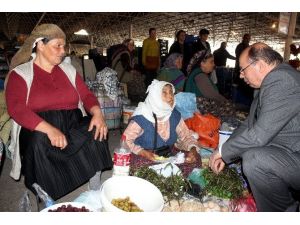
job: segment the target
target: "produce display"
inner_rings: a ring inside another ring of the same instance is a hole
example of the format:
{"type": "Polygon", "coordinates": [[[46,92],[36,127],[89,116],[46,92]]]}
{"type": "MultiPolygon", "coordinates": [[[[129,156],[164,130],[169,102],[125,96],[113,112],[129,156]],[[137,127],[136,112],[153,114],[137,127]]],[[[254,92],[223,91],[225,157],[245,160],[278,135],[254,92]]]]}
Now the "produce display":
{"type": "Polygon", "coordinates": [[[64,205],[63,205],[55,209],[49,209],[48,212],[89,212],[91,211],[84,206],[80,207],[82,208],[75,207],[70,204],[66,205],[68,206],[64,205]]]}
{"type": "MultiPolygon", "coordinates": [[[[134,175],[134,172],[140,168],[143,167],[151,166],[159,163],[166,162],[170,159],[168,158],[163,159],[165,160],[154,160],[156,161],[149,160],[144,157],[134,154],[131,155],[130,170],[130,175],[134,175]]],[[[195,168],[201,168],[201,157],[200,157],[196,159],[196,162],[192,163],[188,163],[176,164],[180,169],[182,173],[183,177],[187,177],[192,171],[195,168]]],[[[172,151],[172,155],[176,155],[179,152],[183,152],[184,154],[185,159],[188,153],[187,151],[181,151],[179,150],[175,147],[173,147],[171,151],[172,151]]]]}
{"type": "Polygon", "coordinates": [[[143,210],[138,207],[135,203],[131,201],[129,197],[125,197],[127,198],[122,198],[112,199],[111,203],[118,208],[124,211],[129,212],[143,212],[143,210]]]}
{"type": "Polygon", "coordinates": [[[248,113],[243,110],[248,110],[246,107],[242,108],[233,103],[228,101],[228,102],[221,103],[214,100],[201,97],[197,97],[197,107],[201,114],[205,114],[209,113],[221,119],[221,123],[226,122],[231,126],[235,128],[239,126],[241,122],[245,120],[248,114],[248,113]]]}
{"type": "Polygon", "coordinates": [[[202,203],[199,201],[194,201],[186,200],[180,201],[172,200],[164,206],[163,211],[164,212],[202,212],[204,211],[204,207],[202,203]]]}
{"type": "Polygon", "coordinates": [[[168,203],[172,200],[180,200],[186,191],[188,190],[189,184],[188,180],[186,179],[181,175],[172,175],[166,178],[163,176],[156,173],[155,170],[151,169],[147,167],[142,167],[138,169],[134,172],[135,177],[136,176],[142,178],[150,182],[156,186],[161,192],[168,203]]]}
{"type": "Polygon", "coordinates": [[[211,169],[207,168],[203,170],[202,175],[206,183],[205,186],[205,191],[207,195],[211,195],[222,198],[227,199],[233,199],[240,198],[243,194],[243,189],[244,191],[242,180],[241,180],[239,175],[235,169],[225,167],[223,171],[222,170],[219,174],[215,174],[211,169]]]}
{"type": "Polygon", "coordinates": [[[168,203],[166,203],[163,209],[163,212],[228,212],[230,211],[229,202],[230,201],[224,201],[224,200],[213,197],[206,198],[204,201],[200,201],[199,199],[186,195],[180,201],[174,200],[173,200],[168,203]]]}
{"type": "Polygon", "coordinates": [[[208,201],[203,203],[204,211],[205,212],[226,212],[230,211],[228,207],[217,202],[212,200],[208,201]]]}

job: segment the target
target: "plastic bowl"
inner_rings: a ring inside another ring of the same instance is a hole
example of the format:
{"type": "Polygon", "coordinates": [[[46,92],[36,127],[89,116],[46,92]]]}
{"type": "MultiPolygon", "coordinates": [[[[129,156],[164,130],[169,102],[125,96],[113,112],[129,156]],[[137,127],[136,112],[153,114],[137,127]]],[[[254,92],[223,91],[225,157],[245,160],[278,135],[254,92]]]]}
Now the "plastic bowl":
{"type": "Polygon", "coordinates": [[[163,196],[157,187],[151,183],[143,179],[133,176],[115,176],[105,181],[101,187],[100,199],[102,206],[102,211],[113,212],[126,212],[116,207],[111,203],[112,199],[119,198],[124,198],[129,197],[132,202],[133,202],[141,209],[145,212],[158,212],[162,211],[164,204],[163,196]]]}

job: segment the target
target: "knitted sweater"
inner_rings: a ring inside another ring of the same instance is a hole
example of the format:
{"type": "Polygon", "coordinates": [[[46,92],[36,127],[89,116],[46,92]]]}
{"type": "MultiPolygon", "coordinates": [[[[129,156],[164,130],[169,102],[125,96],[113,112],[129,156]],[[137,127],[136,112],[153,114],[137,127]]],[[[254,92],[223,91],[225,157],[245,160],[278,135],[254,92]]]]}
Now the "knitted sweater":
{"type": "Polygon", "coordinates": [[[12,118],[20,125],[28,129],[33,130],[43,120],[35,113],[51,110],[60,110],[64,109],[66,110],[78,108],[79,95],[83,102],[87,110],[94,106],[99,104],[96,98],[88,89],[78,74],[76,74],[75,82],[76,88],[73,87],[67,76],[59,66],[55,66],[50,74],[35,64],[33,64],[34,77],[30,89],[30,94],[26,103],[27,89],[25,81],[19,74],[12,70],[6,89],[6,95],[8,111],[12,118]],[[79,94],[77,94],[76,87],[79,94]]]}
{"type": "MultiPolygon", "coordinates": [[[[10,173],[10,176],[16,180],[20,179],[21,166],[21,162],[19,144],[19,135],[21,130],[21,126],[13,120],[13,125],[11,133],[11,142],[8,149],[12,154],[12,169],[10,173]]],[[[28,101],[33,80],[33,63],[34,57],[32,60],[26,63],[20,65],[15,68],[14,71],[24,79],[26,84],[27,89],[26,98],[26,103],[27,105],[28,101]]],[[[75,68],[71,65],[63,62],[63,63],[59,64],[60,69],[62,69],[66,75],[77,92],[79,97],[78,106],[78,107],[82,112],[85,117],[86,113],[83,107],[83,105],[76,87],[76,72],[75,68]]]]}

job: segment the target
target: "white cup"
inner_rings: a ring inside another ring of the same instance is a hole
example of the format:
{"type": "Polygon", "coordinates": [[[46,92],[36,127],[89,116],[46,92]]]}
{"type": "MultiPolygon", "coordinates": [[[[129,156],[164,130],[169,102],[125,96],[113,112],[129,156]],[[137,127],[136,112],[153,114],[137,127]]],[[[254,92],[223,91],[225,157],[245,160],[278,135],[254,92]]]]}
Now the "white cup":
{"type": "Polygon", "coordinates": [[[224,144],[231,135],[232,133],[232,131],[221,131],[220,129],[219,134],[219,143],[218,148],[221,149],[223,144],[224,144]]]}

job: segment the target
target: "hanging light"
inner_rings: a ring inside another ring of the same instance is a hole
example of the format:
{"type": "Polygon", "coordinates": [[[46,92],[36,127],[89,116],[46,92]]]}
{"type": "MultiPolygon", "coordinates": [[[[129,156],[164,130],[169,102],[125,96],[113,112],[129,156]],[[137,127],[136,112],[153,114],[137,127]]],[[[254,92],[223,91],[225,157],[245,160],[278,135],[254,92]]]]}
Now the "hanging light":
{"type": "Polygon", "coordinates": [[[90,34],[84,29],[82,29],[76,32],[73,33],[76,35],[80,35],[87,36],[90,34]]]}
{"type": "Polygon", "coordinates": [[[277,27],[277,23],[275,22],[274,21],[271,27],[273,29],[275,29],[277,27]]]}

